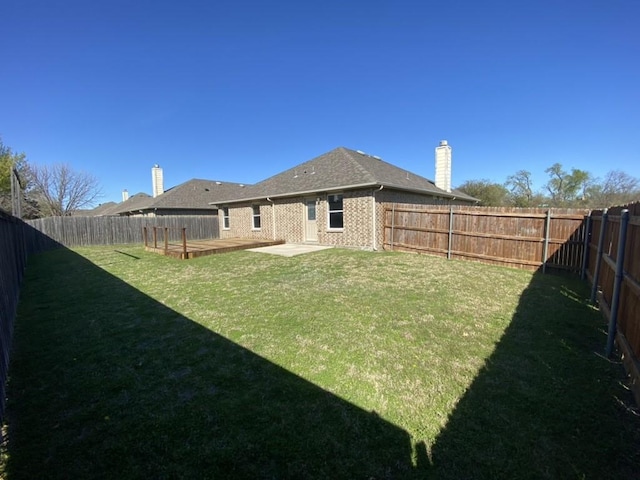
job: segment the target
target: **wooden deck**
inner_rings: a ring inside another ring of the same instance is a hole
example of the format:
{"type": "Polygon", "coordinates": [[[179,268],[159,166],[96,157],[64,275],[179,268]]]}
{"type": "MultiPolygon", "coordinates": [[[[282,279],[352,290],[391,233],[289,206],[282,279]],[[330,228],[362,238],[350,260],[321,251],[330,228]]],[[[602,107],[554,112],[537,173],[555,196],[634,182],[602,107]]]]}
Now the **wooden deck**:
{"type": "Polygon", "coordinates": [[[197,257],[240,250],[281,244],[285,243],[284,240],[265,240],[234,238],[228,239],[204,240],[191,240],[187,241],[186,246],[181,243],[169,242],[166,250],[163,243],[156,248],[152,246],[145,246],[146,251],[157,253],[181,259],[189,259],[197,257]]]}

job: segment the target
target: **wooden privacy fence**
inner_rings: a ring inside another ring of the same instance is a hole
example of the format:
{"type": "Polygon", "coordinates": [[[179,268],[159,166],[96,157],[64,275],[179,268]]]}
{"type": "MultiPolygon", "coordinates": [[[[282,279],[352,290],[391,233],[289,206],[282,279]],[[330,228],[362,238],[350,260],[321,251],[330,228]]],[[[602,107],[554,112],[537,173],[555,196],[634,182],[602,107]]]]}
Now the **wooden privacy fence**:
{"type": "Polygon", "coordinates": [[[591,229],[591,239],[589,245],[589,259],[586,274],[592,286],[592,301],[597,301],[603,314],[608,321],[608,332],[606,353],[611,356],[616,340],[621,351],[625,367],[631,378],[631,387],[637,401],[640,405],[640,217],[640,202],[631,205],[592,212],[589,218],[591,229]]]}
{"type": "Polygon", "coordinates": [[[0,423],[4,417],[5,397],[5,391],[14,324],[17,310],[20,288],[27,260],[28,255],[57,246],[55,242],[30,227],[22,221],[0,211],[0,423]]]}
{"type": "Polygon", "coordinates": [[[0,419],[4,413],[5,386],[7,377],[14,321],[17,309],[20,287],[26,263],[27,252],[22,230],[18,220],[0,213],[0,336],[0,401],[0,419]]]}
{"type": "Polygon", "coordinates": [[[487,207],[449,206],[427,206],[420,208],[413,206],[397,204],[387,204],[384,208],[384,249],[431,253],[452,258],[473,259],[487,263],[530,269],[559,268],[572,271],[579,271],[584,267],[587,232],[585,220],[589,210],[561,209],[530,209],[487,207]]]}
{"type": "Polygon", "coordinates": [[[27,221],[28,224],[48,236],[68,247],[81,246],[143,243],[143,226],[155,226],[168,227],[174,236],[171,240],[180,241],[179,232],[175,233],[178,229],[187,228],[191,239],[214,239],[219,238],[218,216],[195,215],[193,216],[122,217],[107,216],[101,217],[52,217],[27,221]]]}

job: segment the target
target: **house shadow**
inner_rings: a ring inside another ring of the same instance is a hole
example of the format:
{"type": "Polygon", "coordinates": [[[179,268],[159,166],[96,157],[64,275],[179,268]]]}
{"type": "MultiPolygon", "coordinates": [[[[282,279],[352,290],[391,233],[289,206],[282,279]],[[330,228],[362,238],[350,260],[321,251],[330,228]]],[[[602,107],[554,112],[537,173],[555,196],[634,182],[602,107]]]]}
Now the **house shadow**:
{"type": "MultiPolygon", "coordinates": [[[[342,399],[174,311],[66,248],[31,257],[22,294],[30,302],[21,304],[15,334],[7,418],[7,457],[4,474],[6,479],[119,478],[169,479],[178,478],[367,478],[422,478],[422,474],[413,464],[411,439],[406,431],[342,399]]],[[[126,255],[118,255],[117,261],[137,261],[126,255]]]]}
{"type": "Polygon", "coordinates": [[[440,479],[505,478],[640,478],[640,439],[638,419],[624,405],[632,402],[630,394],[614,378],[621,374],[620,365],[603,357],[607,329],[599,313],[587,304],[588,286],[574,276],[536,273],[521,297],[516,312],[492,354],[460,400],[431,448],[421,444],[419,460],[430,465],[427,477],[440,479]]]}

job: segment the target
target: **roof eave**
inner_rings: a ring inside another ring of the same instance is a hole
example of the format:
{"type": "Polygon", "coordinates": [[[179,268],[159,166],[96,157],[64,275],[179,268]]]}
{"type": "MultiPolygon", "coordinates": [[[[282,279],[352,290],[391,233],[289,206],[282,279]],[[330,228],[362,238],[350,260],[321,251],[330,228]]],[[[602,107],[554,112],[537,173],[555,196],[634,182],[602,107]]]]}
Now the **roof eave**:
{"type": "Polygon", "coordinates": [[[473,201],[477,202],[478,200],[472,197],[465,195],[456,194],[455,192],[447,192],[443,190],[439,191],[433,191],[425,189],[407,187],[403,186],[396,185],[388,183],[381,183],[386,188],[391,188],[399,190],[407,191],[415,193],[427,194],[436,197],[444,197],[449,198],[453,200],[456,199],[464,200],[473,201]]]}
{"type": "Polygon", "coordinates": [[[282,194],[262,195],[247,197],[236,199],[217,202],[210,202],[209,205],[215,206],[255,201],[265,199],[285,198],[309,195],[325,192],[340,191],[361,188],[378,187],[382,186],[387,188],[429,195],[435,197],[443,197],[453,199],[458,199],[472,201],[476,200],[457,194],[444,191],[433,191],[425,189],[407,187],[385,182],[368,182],[359,184],[345,185],[318,189],[290,192],[282,194]]]}
{"type": "Polygon", "coordinates": [[[268,198],[272,199],[275,198],[284,198],[302,196],[326,192],[338,191],[352,189],[380,186],[382,184],[375,182],[368,182],[368,183],[323,188],[321,188],[311,190],[291,192],[280,194],[263,195],[223,201],[209,203],[209,205],[216,205],[246,202],[260,200],[268,198]]]}

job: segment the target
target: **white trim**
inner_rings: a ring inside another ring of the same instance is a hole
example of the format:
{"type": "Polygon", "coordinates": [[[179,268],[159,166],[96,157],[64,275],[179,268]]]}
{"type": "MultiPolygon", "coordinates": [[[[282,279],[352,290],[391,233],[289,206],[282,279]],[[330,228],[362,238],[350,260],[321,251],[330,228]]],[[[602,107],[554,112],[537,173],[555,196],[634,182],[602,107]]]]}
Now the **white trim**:
{"type": "Polygon", "coordinates": [[[230,230],[230,212],[229,207],[223,207],[222,208],[221,207],[223,220],[222,225],[222,229],[226,231],[230,230]],[[227,225],[224,224],[226,223],[227,225]]]}
{"type": "Polygon", "coordinates": [[[260,205],[251,205],[252,212],[251,219],[251,230],[254,231],[261,231],[262,222],[262,218],[260,205]],[[256,219],[258,220],[259,226],[256,226],[256,219]],[[256,208],[258,213],[256,215],[256,208]]]}

